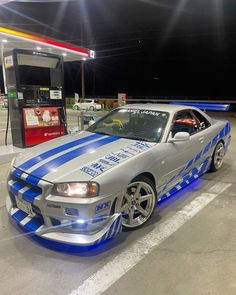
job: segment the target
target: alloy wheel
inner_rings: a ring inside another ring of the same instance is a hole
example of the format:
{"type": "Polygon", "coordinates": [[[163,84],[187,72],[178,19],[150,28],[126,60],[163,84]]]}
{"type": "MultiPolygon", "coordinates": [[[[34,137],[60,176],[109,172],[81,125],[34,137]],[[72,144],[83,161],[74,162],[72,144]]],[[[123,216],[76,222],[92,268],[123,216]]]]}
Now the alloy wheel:
{"type": "Polygon", "coordinates": [[[122,217],[123,215],[122,224],[123,226],[129,228],[136,228],[140,226],[146,222],[151,216],[154,210],[156,201],[156,196],[153,187],[149,183],[142,181],[137,181],[129,184],[127,188],[126,192],[123,198],[121,207],[122,217]]]}

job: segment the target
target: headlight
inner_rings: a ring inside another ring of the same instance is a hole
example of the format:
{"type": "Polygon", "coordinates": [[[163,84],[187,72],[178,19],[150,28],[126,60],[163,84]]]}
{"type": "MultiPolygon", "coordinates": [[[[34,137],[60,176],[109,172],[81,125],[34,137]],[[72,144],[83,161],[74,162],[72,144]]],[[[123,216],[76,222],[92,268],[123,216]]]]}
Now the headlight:
{"type": "Polygon", "coordinates": [[[53,188],[52,193],[54,195],[68,197],[76,197],[80,198],[87,197],[94,197],[98,195],[98,190],[99,188],[97,183],[93,182],[75,182],[71,183],[63,183],[55,184],[53,188]]]}

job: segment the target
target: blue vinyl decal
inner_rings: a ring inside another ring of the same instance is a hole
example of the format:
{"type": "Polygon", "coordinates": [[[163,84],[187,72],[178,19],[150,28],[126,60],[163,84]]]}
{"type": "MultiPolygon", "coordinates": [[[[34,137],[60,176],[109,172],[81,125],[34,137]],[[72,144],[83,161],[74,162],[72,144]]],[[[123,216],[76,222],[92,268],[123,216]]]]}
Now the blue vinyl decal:
{"type": "Polygon", "coordinates": [[[35,198],[41,194],[41,189],[40,189],[36,187],[31,187],[33,188],[30,188],[23,193],[22,196],[23,199],[28,202],[33,203],[35,198]]]}
{"type": "MultiPolygon", "coordinates": [[[[215,146],[218,142],[221,139],[229,133],[231,128],[230,129],[230,124],[231,123],[227,122],[224,128],[220,130],[218,134],[215,136],[213,138],[196,156],[195,154],[195,157],[187,162],[183,167],[178,174],[171,178],[164,187],[161,192],[161,194],[166,190],[169,184],[173,181],[179,176],[181,176],[181,174],[186,172],[192,165],[194,163],[200,160],[205,153],[209,151],[210,148],[215,147],[215,146]]],[[[176,190],[176,186],[177,186],[181,183],[178,183],[173,190],[176,190]]],[[[195,172],[196,171],[192,170],[193,175],[195,172]]],[[[229,145],[226,145],[226,149],[228,146],[229,145]]],[[[196,169],[196,167],[192,169],[196,169]]],[[[206,161],[202,162],[205,163],[205,162],[206,161]]],[[[173,193],[172,191],[171,194],[173,193]]]]}
{"type": "Polygon", "coordinates": [[[105,135],[99,134],[93,134],[88,136],[87,136],[70,142],[54,148],[45,152],[30,159],[25,162],[18,167],[19,169],[26,170],[30,168],[41,161],[42,161],[56,154],[69,149],[76,146],[87,142],[93,140],[103,137],[105,135]]]}
{"type": "Polygon", "coordinates": [[[111,136],[104,138],[97,141],[78,148],[60,156],[44,164],[31,172],[29,176],[26,178],[26,182],[29,182],[34,185],[37,185],[41,178],[53,171],[53,169],[55,169],[72,160],[88,152],[92,149],[95,149],[105,145],[112,142],[119,140],[120,138],[116,136],[111,136]]]}

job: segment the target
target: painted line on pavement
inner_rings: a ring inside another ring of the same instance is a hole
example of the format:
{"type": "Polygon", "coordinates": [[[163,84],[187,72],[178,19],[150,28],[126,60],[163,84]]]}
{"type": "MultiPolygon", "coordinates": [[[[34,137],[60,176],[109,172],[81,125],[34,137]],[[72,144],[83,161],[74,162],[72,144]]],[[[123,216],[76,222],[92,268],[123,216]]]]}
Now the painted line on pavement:
{"type": "Polygon", "coordinates": [[[69,295],[96,295],[101,294],[105,291],[137,264],[156,247],[178,230],[182,226],[212,201],[220,194],[233,184],[218,183],[213,186],[206,192],[202,193],[172,217],[161,224],[149,233],[140,239],[130,247],[117,256],[106,264],[99,270],[84,281],[82,285],[72,291],[69,295]]]}

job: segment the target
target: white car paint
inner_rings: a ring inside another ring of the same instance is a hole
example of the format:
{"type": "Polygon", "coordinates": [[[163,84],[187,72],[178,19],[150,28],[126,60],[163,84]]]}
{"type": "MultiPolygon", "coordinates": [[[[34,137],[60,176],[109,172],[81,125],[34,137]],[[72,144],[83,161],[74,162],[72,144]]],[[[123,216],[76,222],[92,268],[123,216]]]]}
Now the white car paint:
{"type": "Polygon", "coordinates": [[[100,110],[102,109],[102,105],[96,102],[94,101],[96,100],[86,100],[83,102],[79,102],[74,104],[73,107],[74,110],[88,110],[93,111],[100,110]]]}

